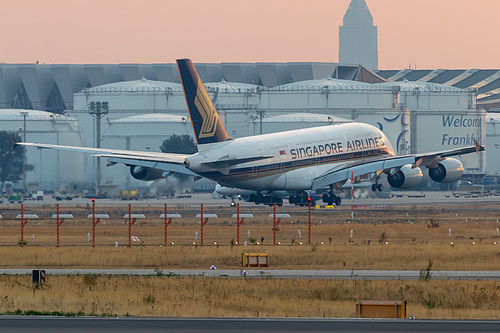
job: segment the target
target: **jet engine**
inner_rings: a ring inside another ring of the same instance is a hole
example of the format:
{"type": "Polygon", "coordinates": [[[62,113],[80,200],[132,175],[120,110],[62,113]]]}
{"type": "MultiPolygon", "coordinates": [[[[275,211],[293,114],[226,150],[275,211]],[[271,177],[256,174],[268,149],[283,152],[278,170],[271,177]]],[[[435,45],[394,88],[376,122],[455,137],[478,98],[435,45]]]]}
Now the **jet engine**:
{"type": "Polygon", "coordinates": [[[387,179],[390,185],[395,188],[408,189],[418,186],[421,182],[423,178],[423,174],[420,168],[417,167],[412,169],[412,165],[408,164],[410,165],[405,165],[401,167],[399,171],[392,175],[388,175],[387,179]]]}
{"type": "Polygon", "coordinates": [[[442,183],[450,183],[455,181],[460,180],[463,174],[464,170],[462,163],[458,160],[453,158],[446,158],[439,163],[435,168],[429,168],[428,172],[431,179],[434,181],[442,183]]]}
{"type": "Polygon", "coordinates": [[[160,179],[162,176],[164,171],[159,169],[151,168],[136,166],[130,166],[130,173],[133,178],[138,180],[145,181],[150,181],[160,179]]]}

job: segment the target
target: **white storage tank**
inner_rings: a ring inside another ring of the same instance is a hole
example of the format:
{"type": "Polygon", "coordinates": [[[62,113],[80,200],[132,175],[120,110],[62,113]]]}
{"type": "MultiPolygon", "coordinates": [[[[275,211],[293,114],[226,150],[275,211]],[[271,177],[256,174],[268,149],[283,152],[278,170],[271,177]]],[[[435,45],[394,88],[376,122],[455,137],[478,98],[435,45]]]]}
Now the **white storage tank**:
{"type": "MultiPolygon", "coordinates": [[[[185,135],[192,135],[192,131],[191,124],[187,115],[185,116],[169,114],[142,114],[109,121],[107,129],[103,132],[102,139],[103,147],[126,150],[160,152],[160,147],[164,140],[169,138],[173,133],[180,136],[185,135]]],[[[103,163],[102,184],[109,184],[118,185],[129,189],[131,185],[140,187],[144,185],[144,182],[132,178],[127,167],[122,164],[118,164],[107,168],[104,160],[103,163]]]]}
{"type": "MultiPolygon", "coordinates": [[[[24,131],[24,113],[26,117],[26,141],[53,144],[77,146],[82,146],[83,142],[82,135],[76,120],[65,115],[56,114],[44,111],[16,109],[0,109],[0,130],[18,133],[22,140],[24,131]]],[[[80,153],[66,151],[40,150],[33,148],[27,148],[27,164],[26,183],[41,190],[52,191],[67,187],[71,184],[81,183],[84,179],[85,157],[80,153]]]]}

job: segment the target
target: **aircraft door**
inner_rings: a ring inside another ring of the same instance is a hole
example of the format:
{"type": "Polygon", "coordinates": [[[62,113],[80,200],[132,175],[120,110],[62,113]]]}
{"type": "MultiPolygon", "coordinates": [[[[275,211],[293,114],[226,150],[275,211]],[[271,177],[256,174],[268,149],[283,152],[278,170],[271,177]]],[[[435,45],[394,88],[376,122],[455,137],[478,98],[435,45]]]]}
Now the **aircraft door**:
{"type": "MultiPolygon", "coordinates": [[[[266,145],[265,147],[264,143],[260,142],[257,147],[258,153],[263,154],[267,153],[266,152],[266,145]]],[[[258,166],[254,166],[252,167],[252,171],[251,173],[252,177],[255,177],[259,169],[259,167],[258,166]]]]}

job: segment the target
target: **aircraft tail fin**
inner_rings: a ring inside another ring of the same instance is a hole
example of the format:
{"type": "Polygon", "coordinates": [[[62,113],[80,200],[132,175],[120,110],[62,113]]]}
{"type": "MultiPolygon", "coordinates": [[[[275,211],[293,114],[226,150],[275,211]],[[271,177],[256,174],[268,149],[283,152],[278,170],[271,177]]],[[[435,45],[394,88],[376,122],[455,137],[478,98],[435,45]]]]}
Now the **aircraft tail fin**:
{"type": "Polygon", "coordinates": [[[186,101],[194,132],[196,141],[198,145],[221,142],[231,139],[228,134],[221,121],[214,106],[209,97],[197,72],[191,60],[189,59],[178,59],[177,63],[186,101]]]}

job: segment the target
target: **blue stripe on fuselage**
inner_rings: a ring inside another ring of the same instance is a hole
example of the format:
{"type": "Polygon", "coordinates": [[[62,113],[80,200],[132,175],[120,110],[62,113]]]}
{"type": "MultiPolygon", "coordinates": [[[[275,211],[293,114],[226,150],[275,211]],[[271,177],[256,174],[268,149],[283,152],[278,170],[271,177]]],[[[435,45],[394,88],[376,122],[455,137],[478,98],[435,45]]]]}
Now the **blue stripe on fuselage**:
{"type": "Polygon", "coordinates": [[[262,165],[240,168],[230,169],[228,174],[224,174],[219,171],[215,171],[199,173],[202,176],[208,178],[222,178],[239,175],[251,174],[256,177],[260,173],[261,173],[279,170],[286,171],[314,165],[341,162],[363,158],[375,157],[380,155],[389,156],[387,148],[380,148],[382,149],[377,149],[345,153],[305,159],[262,165]]]}

